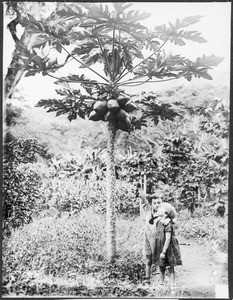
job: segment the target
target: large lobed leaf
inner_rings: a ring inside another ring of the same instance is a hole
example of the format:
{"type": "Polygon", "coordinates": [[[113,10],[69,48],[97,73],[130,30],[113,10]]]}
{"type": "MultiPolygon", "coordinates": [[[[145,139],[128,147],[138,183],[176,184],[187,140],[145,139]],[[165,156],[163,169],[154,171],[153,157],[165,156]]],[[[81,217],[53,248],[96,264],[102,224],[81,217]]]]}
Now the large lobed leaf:
{"type": "Polygon", "coordinates": [[[81,94],[80,90],[64,89],[59,89],[55,91],[60,95],[65,96],[63,99],[43,99],[39,101],[36,105],[36,107],[42,107],[48,111],[46,112],[56,112],[56,116],[62,115],[63,114],[67,114],[68,116],[69,121],[71,121],[75,119],[79,116],[79,117],[84,118],[91,112],[93,103],[95,101],[90,101],[89,97],[81,94]]]}
{"type": "Polygon", "coordinates": [[[213,66],[217,66],[224,58],[213,56],[215,55],[207,56],[203,55],[201,58],[197,58],[195,62],[191,62],[190,60],[186,59],[186,65],[184,69],[185,70],[185,74],[184,77],[190,82],[193,76],[197,78],[204,78],[208,80],[212,80],[212,78],[208,73],[207,71],[211,69],[212,69],[213,66]]]}
{"type": "Polygon", "coordinates": [[[58,64],[58,63],[57,59],[51,59],[50,57],[46,56],[41,56],[34,50],[29,50],[23,45],[19,43],[18,43],[16,47],[16,51],[15,51],[18,56],[18,60],[17,67],[22,70],[26,71],[25,76],[32,76],[38,73],[42,73],[42,75],[46,75],[48,71],[49,72],[54,72],[62,66],[58,64]]]}
{"type": "Polygon", "coordinates": [[[194,24],[200,21],[200,19],[204,16],[197,15],[195,16],[190,16],[183,18],[185,19],[179,20],[181,19],[176,19],[176,21],[174,25],[171,25],[171,27],[175,27],[173,28],[177,29],[189,26],[194,24]]]}
{"type": "Polygon", "coordinates": [[[203,55],[201,58],[197,58],[195,62],[195,66],[198,67],[204,67],[208,68],[216,66],[224,60],[224,58],[220,57],[216,57],[215,55],[207,56],[203,55]]]}
{"type": "Polygon", "coordinates": [[[193,77],[200,78],[204,78],[208,80],[212,80],[211,74],[208,74],[208,70],[211,70],[213,66],[217,66],[224,58],[213,56],[215,55],[208,56],[202,55],[204,56],[198,58],[194,61],[190,61],[190,60],[179,55],[166,54],[164,51],[162,55],[159,51],[156,56],[156,58],[150,58],[146,60],[137,68],[134,71],[135,76],[134,79],[146,76],[150,79],[153,77],[160,78],[160,79],[173,77],[174,78],[185,77],[189,82],[193,77]]]}
{"type": "Polygon", "coordinates": [[[175,109],[172,105],[168,103],[164,103],[158,100],[156,96],[149,94],[148,96],[144,96],[144,97],[141,101],[142,116],[147,119],[151,119],[154,123],[156,125],[158,124],[160,119],[163,120],[169,120],[173,121],[176,116],[179,116],[175,109]]]}
{"type": "MultiPolygon", "coordinates": [[[[38,55],[38,48],[42,49],[46,46],[54,48],[60,53],[64,50],[68,54],[65,63],[71,58],[78,62],[80,68],[87,68],[92,71],[107,82],[114,82],[108,89],[118,88],[120,84],[132,84],[136,78],[148,77],[147,81],[135,82],[141,84],[155,78],[169,80],[183,77],[190,81],[193,77],[211,80],[212,78],[208,72],[211,68],[216,66],[224,59],[214,56],[202,56],[193,61],[183,57],[162,52],[163,45],[168,41],[180,46],[185,45],[186,40],[200,43],[207,42],[198,31],[186,31],[185,28],[200,21],[202,16],[190,16],[165,25],[155,27],[153,32],[138,22],[147,18],[150,14],[129,9],[133,3],[116,2],[112,4],[116,11],[110,11],[109,5],[101,4],[79,2],[81,3],[64,3],[46,19],[39,21],[28,13],[26,18],[22,18],[21,23],[32,36],[31,44],[32,51],[25,48],[19,49],[20,62],[19,67],[26,71],[26,77],[40,73],[46,75],[50,72],[54,72],[63,65],[58,65],[57,60],[51,60],[47,57],[38,55]],[[98,63],[102,64],[107,79],[90,67],[98,63]],[[122,78],[130,73],[134,74],[134,78],[122,83],[122,78]],[[146,60],[143,49],[151,51],[146,60]],[[75,47],[68,51],[66,46],[72,43],[75,47]],[[134,58],[142,60],[134,66],[134,58]]],[[[57,83],[72,82],[81,84],[90,96],[101,95],[101,88],[105,89],[102,83],[75,74],[60,78],[57,83]]],[[[144,112],[157,124],[159,118],[174,117],[168,106],[149,101],[144,112]]],[[[81,117],[85,116],[83,107],[77,105],[76,113],[70,108],[72,100],[68,96],[64,100],[63,110],[60,106],[61,102],[40,102],[40,105],[45,106],[50,103],[51,105],[50,111],[57,111],[58,114],[67,112],[68,107],[73,112],[71,119],[80,112],[81,117]]],[[[106,93],[114,94],[113,90],[106,93]]]]}
{"type": "Polygon", "coordinates": [[[186,45],[185,41],[183,40],[189,40],[195,42],[201,43],[208,42],[200,35],[202,34],[197,31],[188,31],[180,30],[180,29],[196,23],[199,22],[202,17],[203,16],[190,16],[192,17],[187,17],[181,20],[177,19],[175,23],[173,25],[170,21],[168,26],[164,25],[158,26],[156,26],[154,30],[154,34],[157,34],[157,37],[163,40],[168,40],[177,45],[181,46],[186,45]]]}
{"type": "Polygon", "coordinates": [[[168,54],[163,51],[163,53],[157,53],[156,58],[150,58],[144,61],[139,67],[134,70],[135,78],[146,76],[150,79],[152,79],[152,77],[161,78],[161,79],[165,77],[177,77],[179,74],[179,72],[184,70],[185,59],[179,55],[176,55],[168,54]]]}

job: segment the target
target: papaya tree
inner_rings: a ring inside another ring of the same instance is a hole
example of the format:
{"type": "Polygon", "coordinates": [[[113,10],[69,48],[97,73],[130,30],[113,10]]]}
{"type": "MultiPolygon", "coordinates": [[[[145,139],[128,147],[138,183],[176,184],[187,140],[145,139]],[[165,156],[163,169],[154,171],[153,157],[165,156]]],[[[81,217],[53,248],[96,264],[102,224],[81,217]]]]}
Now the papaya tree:
{"type": "Polygon", "coordinates": [[[160,117],[174,119],[176,114],[172,108],[163,103],[157,104],[156,99],[150,98],[138,99],[126,92],[127,87],[178,79],[182,77],[190,81],[194,77],[199,78],[212,79],[208,72],[213,67],[217,66],[223,59],[212,55],[199,57],[193,61],[178,54],[167,53],[164,49],[170,43],[183,47],[187,41],[202,43],[207,42],[198,31],[187,31],[186,28],[200,21],[202,16],[191,16],[167,25],[156,26],[152,31],[140,23],[151,14],[132,10],[133,3],[116,2],[108,5],[102,4],[79,2],[81,3],[63,3],[46,18],[39,20],[35,18],[29,13],[19,21],[31,36],[30,49],[24,45],[19,43],[17,49],[20,54],[19,68],[25,71],[25,76],[33,76],[39,73],[55,79],[55,83],[60,87],[56,89],[58,97],[54,99],[41,99],[36,106],[45,108],[49,112],[56,112],[56,115],[67,114],[70,121],[74,120],[78,117],[85,118],[95,122],[106,122],[107,134],[107,206],[106,228],[107,236],[107,258],[111,264],[114,260],[116,255],[115,210],[115,200],[116,196],[115,179],[114,147],[117,130],[131,132],[146,124],[148,120],[157,124],[160,117]],[[73,71],[73,74],[60,76],[61,72],[68,64],[73,71]]]}

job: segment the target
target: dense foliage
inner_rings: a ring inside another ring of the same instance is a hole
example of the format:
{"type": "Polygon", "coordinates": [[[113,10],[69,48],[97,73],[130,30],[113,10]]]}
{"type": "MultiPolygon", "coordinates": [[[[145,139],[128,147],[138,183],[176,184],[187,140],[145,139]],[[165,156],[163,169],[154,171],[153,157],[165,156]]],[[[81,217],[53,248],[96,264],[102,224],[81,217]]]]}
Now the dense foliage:
{"type": "Polygon", "coordinates": [[[33,212],[36,210],[37,202],[40,197],[40,193],[41,179],[36,172],[30,169],[29,165],[36,161],[36,156],[44,154],[45,150],[34,140],[22,140],[14,139],[4,144],[4,161],[3,184],[3,219],[4,221],[3,230],[9,234],[13,229],[31,221],[33,212]]]}
{"type": "MultiPolygon", "coordinates": [[[[200,210],[200,204],[202,213],[207,214],[210,209],[214,208],[219,199],[227,204],[226,196],[228,175],[228,145],[227,141],[228,125],[228,107],[222,100],[215,101],[215,106],[221,114],[219,125],[226,134],[224,137],[216,137],[217,132],[205,132],[202,127],[204,121],[207,117],[209,122],[217,122],[217,117],[211,112],[207,113],[212,106],[210,98],[201,96],[207,101],[199,106],[206,112],[195,128],[197,134],[194,136],[190,127],[194,122],[196,115],[192,113],[196,109],[195,105],[188,105],[184,115],[184,108],[180,108],[180,116],[176,117],[174,121],[164,120],[158,126],[159,142],[153,130],[152,124],[127,137],[125,133],[119,133],[118,137],[121,147],[117,147],[116,156],[117,195],[116,206],[116,212],[128,216],[132,216],[140,214],[140,190],[144,188],[144,180],[146,180],[146,187],[148,195],[156,189],[156,184],[161,182],[166,185],[165,198],[179,209],[187,207],[191,211],[200,210]],[[179,132],[171,130],[171,126],[181,123],[180,119],[185,120],[186,131],[179,132]],[[152,144],[148,149],[144,143],[148,140],[152,144]],[[137,145],[130,143],[132,141],[137,141],[137,145]],[[218,151],[215,151],[217,141],[218,151]]],[[[5,168],[4,193],[4,212],[5,224],[23,224],[29,221],[33,215],[41,217],[48,215],[58,215],[64,212],[75,214],[91,205],[97,212],[105,213],[106,195],[105,179],[106,171],[105,157],[106,153],[103,142],[103,137],[96,131],[98,138],[94,147],[93,140],[95,134],[92,127],[84,129],[83,121],[78,121],[76,126],[80,123],[80,129],[84,132],[80,136],[81,142],[85,149],[80,148],[80,143],[77,139],[77,144],[69,144],[68,140],[74,140],[72,128],[64,122],[63,131],[53,122],[39,122],[34,125],[34,119],[28,119],[27,126],[21,116],[20,123],[16,126],[14,122],[9,126],[10,132],[6,137],[4,164],[5,168]],[[42,130],[40,126],[45,126],[50,131],[52,136],[56,133],[56,139],[47,139],[46,135],[39,136],[37,132],[42,130]],[[18,139],[28,126],[27,132],[39,140],[26,140],[26,136],[22,139],[18,139]],[[55,146],[58,140],[67,147],[65,152],[61,153],[55,146]],[[93,134],[87,139],[91,130],[93,134]],[[13,213],[14,209],[19,213],[13,213]],[[15,206],[16,201],[19,208],[15,206]]],[[[177,93],[184,94],[183,89],[177,89],[177,93]]],[[[173,101],[174,94],[167,98],[173,101]]],[[[179,106],[176,110],[179,114],[179,106]]]]}
{"type": "Polygon", "coordinates": [[[56,3],[47,14],[41,10],[38,17],[27,11],[29,6],[13,2],[8,4],[18,15],[8,26],[16,44],[13,60],[6,79],[6,92],[11,95],[16,82],[23,74],[27,77],[41,74],[55,79],[57,98],[39,100],[37,109],[43,108],[59,117],[66,115],[69,121],[75,120],[75,127],[69,127],[63,118],[61,123],[50,120],[42,124],[33,119],[23,122],[22,110],[11,105],[6,106],[6,118],[7,132],[4,148],[4,201],[3,206],[4,228],[4,294],[13,293],[27,295],[53,295],[60,291],[66,295],[99,296],[156,296],[140,286],[145,275],[141,257],[142,225],[143,217],[141,209],[142,197],[155,191],[158,184],[166,185],[165,198],[180,210],[187,208],[195,217],[195,208],[202,209],[199,219],[179,219],[180,235],[187,239],[208,241],[219,239],[223,252],[227,249],[226,229],[224,217],[225,210],[218,206],[218,213],[222,218],[216,224],[210,207],[223,198],[227,188],[228,164],[229,108],[220,98],[200,100],[200,93],[192,92],[195,104],[183,97],[181,87],[162,96],[153,92],[130,96],[123,88],[154,82],[173,80],[183,77],[189,81],[193,78],[212,79],[208,71],[220,63],[222,58],[204,55],[192,61],[178,54],[165,53],[164,48],[169,42],[182,47],[188,41],[202,43],[207,41],[196,31],[185,31],[187,27],[200,21],[201,16],[192,16],[149,30],[138,22],[149,16],[130,9],[133,3],[113,3],[113,11],[107,5],[91,3],[56,3]],[[105,245],[105,215],[110,215],[110,224],[115,222],[114,214],[106,214],[106,201],[114,199],[114,206],[117,214],[117,238],[118,250],[115,263],[109,266],[106,261],[105,245]],[[102,136],[106,123],[113,125],[108,127],[109,133],[117,133],[117,149],[115,157],[110,157],[112,165],[106,164],[106,142],[102,136]],[[75,62],[79,68],[75,74],[59,76],[57,72],[67,65],[75,62]],[[107,170],[112,168],[113,172],[109,174],[116,179],[109,189],[114,192],[109,197],[104,183],[107,170]],[[16,34],[16,24],[21,24],[24,32],[20,40],[16,34]],[[87,120],[94,121],[94,125],[83,129],[83,136],[79,130],[87,120]],[[67,283],[64,289],[59,280],[67,283]],[[86,71],[96,77],[86,76],[86,71]],[[101,66],[101,72],[94,67],[101,66]],[[175,97],[178,90],[180,97],[175,97]],[[70,152],[74,140],[75,144],[70,152]]]}
{"type": "MultiPolygon", "coordinates": [[[[29,171],[33,176],[29,182],[21,176],[21,184],[17,186],[17,191],[26,187],[30,188],[27,192],[28,197],[34,196],[29,193],[37,189],[40,196],[30,203],[26,201],[28,212],[33,221],[25,226],[14,226],[22,218],[25,225],[27,219],[22,210],[20,214],[8,219],[10,223],[9,237],[5,237],[3,247],[3,291],[5,295],[39,295],[50,296],[54,295],[111,296],[157,296],[142,285],[145,269],[142,261],[141,248],[142,232],[137,228],[142,228],[139,218],[140,203],[138,183],[143,181],[145,175],[148,181],[148,193],[152,193],[156,181],[165,173],[164,183],[169,180],[167,198],[174,204],[175,191],[172,168],[173,159],[178,153],[183,161],[182,168],[177,168],[180,181],[183,174],[195,166],[200,168],[200,159],[204,162],[212,148],[212,135],[207,133],[203,150],[197,156],[194,152],[200,141],[192,138],[192,132],[187,123],[187,135],[181,135],[179,148],[173,148],[173,141],[178,141],[179,133],[169,131],[178,137],[168,137],[166,132],[175,122],[166,121],[157,127],[162,138],[160,143],[156,144],[155,135],[151,134],[152,127],[148,126],[126,140],[123,149],[117,147],[117,201],[116,205],[119,218],[117,223],[118,249],[116,264],[109,266],[105,261],[104,241],[105,193],[104,181],[106,169],[104,161],[105,149],[92,147],[102,145],[101,134],[98,143],[93,144],[92,135],[90,140],[85,139],[85,148],[78,148],[80,141],[69,145],[66,140],[73,139],[71,128],[65,122],[63,132],[53,121],[45,122],[47,129],[60,138],[47,140],[47,134],[39,135],[40,143],[46,145],[45,149],[32,140],[26,141],[22,128],[28,127],[27,131],[33,137],[38,137],[37,133],[44,124],[39,119],[35,125],[35,118],[31,118],[26,125],[22,123],[16,126],[12,124],[9,128],[12,132],[11,143],[6,143],[5,164],[14,162],[15,168],[11,174],[17,174],[18,170],[23,170],[24,177],[29,171]],[[58,140],[66,146],[67,151],[62,153],[54,145],[58,140]],[[141,136],[153,139],[155,144],[148,148],[141,136]],[[136,139],[139,144],[129,151],[130,139],[136,139]],[[135,151],[136,147],[143,150],[140,155],[135,151]],[[85,250],[90,241],[92,250],[85,250]],[[152,190],[150,190],[150,178],[152,178],[152,190]],[[50,148],[50,155],[44,150],[50,148]],[[166,153],[161,152],[165,146],[166,153]],[[186,151],[187,147],[192,151],[186,151]],[[93,209],[87,209],[91,205],[93,209]],[[19,135],[22,139],[18,140],[19,135]]],[[[208,208],[207,205],[201,218],[194,214],[195,218],[185,217],[183,209],[179,215],[179,224],[177,233],[191,243],[195,241],[201,244],[206,243],[215,243],[224,254],[227,250],[227,226],[225,218],[215,218],[215,206],[208,208]]],[[[193,179],[200,178],[202,191],[205,192],[204,183],[209,183],[211,194],[206,204],[210,205],[217,201],[216,185],[212,171],[227,170],[227,160],[222,160],[217,158],[215,168],[194,169],[193,179]]],[[[227,173],[216,184],[227,189],[227,173]]],[[[182,209],[191,202],[182,202],[182,195],[178,194],[177,200],[182,209]]],[[[11,176],[12,180],[6,179],[5,184],[17,184],[16,177],[11,176]]],[[[222,151],[227,159],[227,148],[223,147],[225,139],[221,139],[222,151]]],[[[184,177],[187,188],[194,183],[192,178],[189,184],[184,177]]],[[[124,133],[119,133],[119,140],[126,138],[124,133]]],[[[212,151],[209,162],[216,157],[212,151]]],[[[195,191],[194,197],[196,203],[198,195],[195,191]]],[[[180,95],[185,94],[183,89],[179,90],[180,95]]],[[[198,138],[202,130],[198,126],[198,138]]],[[[181,295],[188,295],[182,290],[181,295]]],[[[192,116],[187,115],[193,123],[192,116]]],[[[15,206],[15,201],[11,207],[15,206]]]]}

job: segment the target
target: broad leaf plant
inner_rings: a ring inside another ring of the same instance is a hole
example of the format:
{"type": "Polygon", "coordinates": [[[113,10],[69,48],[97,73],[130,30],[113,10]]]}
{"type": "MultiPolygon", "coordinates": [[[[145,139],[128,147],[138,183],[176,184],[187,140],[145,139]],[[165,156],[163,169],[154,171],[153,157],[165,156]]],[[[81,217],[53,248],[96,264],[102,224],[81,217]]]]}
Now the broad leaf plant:
{"type": "Polygon", "coordinates": [[[59,86],[56,90],[59,98],[39,100],[37,107],[44,107],[49,112],[56,112],[56,115],[67,114],[70,121],[79,117],[95,121],[101,121],[106,122],[108,139],[107,186],[107,257],[110,264],[114,261],[116,254],[115,209],[114,205],[116,196],[115,180],[114,145],[117,130],[129,132],[147,125],[147,120],[152,120],[156,125],[160,118],[173,120],[176,114],[170,105],[156,102],[151,96],[140,99],[125,92],[125,88],[151,83],[174,80],[182,77],[190,81],[193,77],[198,78],[212,79],[208,71],[217,66],[223,59],[212,55],[199,57],[193,61],[178,54],[167,53],[164,49],[169,43],[184,47],[187,42],[205,43],[206,41],[198,31],[187,31],[186,28],[200,21],[202,16],[190,16],[167,25],[157,26],[152,30],[139,23],[150,16],[150,14],[132,10],[133,3],[116,2],[111,5],[81,2],[79,3],[60,3],[57,9],[49,17],[39,20],[28,14],[20,19],[20,23],[32,37],[29,47],[18,42],[17,49],[20,59],[17,67],[25,71],[25,76],[31,76],[41,73],[45,76],[52,77],[59,86]],[[56,72],[68,64],[72,65],[72,69],[76,69],[74,73],[67,76],[57,76],[56,72]],[[65,55],[63,63],[58,63],[58,58],[65,55]],[[57,52],[57,56],[53,53],[57,52]]]}

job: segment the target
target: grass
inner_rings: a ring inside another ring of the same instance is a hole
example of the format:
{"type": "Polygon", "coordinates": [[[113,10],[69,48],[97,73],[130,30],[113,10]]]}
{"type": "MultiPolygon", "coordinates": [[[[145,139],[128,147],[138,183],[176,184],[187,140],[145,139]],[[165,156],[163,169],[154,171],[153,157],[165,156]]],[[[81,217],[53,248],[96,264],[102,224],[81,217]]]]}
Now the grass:
{"type": "MultiPolygon", "coordinates": [[[[3,241],[3,275],[4,293],[9,294],[13,293],[24,294],[43,294],[43,285],[49,286],[53,289],[55,285],[59,291],[59,286],[66,286],[66,291],[69,286],[73,289],[78,286],[89,286],[89,288],[97,288],[112,281],[117,281],[126,280],[136,283],[140,280],[143,275],[143,269],[140,257],[141,250],[140,242],[142,233],[134,226],[133,221],[129,221],[122,219],[118,223],[117,231],[119,252],[117,254],[118,258],[114,266],[109,266],[105,260],[105,219],[90,209],[86,209],[77,216],[56,218],[52,217],[36,220],[34,222],[14,231],[11,237],[3,241]]],[[[47,293],[52,293],[49,288],[47,293]]]]}

